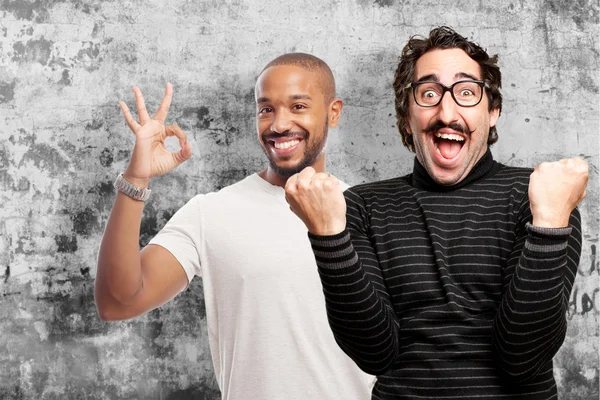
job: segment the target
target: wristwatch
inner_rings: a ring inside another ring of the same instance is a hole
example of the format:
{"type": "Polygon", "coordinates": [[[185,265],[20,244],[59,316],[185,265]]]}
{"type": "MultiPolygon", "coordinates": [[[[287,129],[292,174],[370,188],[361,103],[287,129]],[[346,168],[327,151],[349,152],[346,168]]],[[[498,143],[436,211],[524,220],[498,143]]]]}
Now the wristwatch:
{"type": "Polygon", "coordinates": [[[133,184],[125,179],[122,173],[119,174],[114,183],[114,187],[120,192],[135,200],[140,201],[146,201],[150,196],[151,190],[147,188],[143,189],[133,184]]]}

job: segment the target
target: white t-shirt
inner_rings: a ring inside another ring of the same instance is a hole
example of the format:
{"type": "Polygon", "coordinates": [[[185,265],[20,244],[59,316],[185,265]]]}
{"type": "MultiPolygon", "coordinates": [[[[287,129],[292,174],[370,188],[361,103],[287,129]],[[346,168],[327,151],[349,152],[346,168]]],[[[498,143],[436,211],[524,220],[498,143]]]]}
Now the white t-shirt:
{"type": "Polygon", "coordinates": [[[196,196],[180,209],[150,243],[162,246],[172,253],[184,268],[189,280],[195,275],[202,276],[210,346],[214,367],[223,400],[307,400],[369,400],[374,378],[361,371],[336,343],[327,321],[322,287],[304,223],[289,210],[283,188],[271,184],[254,174],[218,192],[196,196]]]}

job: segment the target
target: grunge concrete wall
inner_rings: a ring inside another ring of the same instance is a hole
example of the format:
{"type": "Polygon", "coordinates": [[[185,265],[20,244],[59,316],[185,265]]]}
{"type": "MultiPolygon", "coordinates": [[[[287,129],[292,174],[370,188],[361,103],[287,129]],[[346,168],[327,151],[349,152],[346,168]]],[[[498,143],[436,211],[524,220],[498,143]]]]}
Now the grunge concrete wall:
{"type": "Polygon", "coordinates": [[[97,316],[93,300],[93,286],[99,242],[114,196],[112,181],[125,167],[134,141],[117,108],[120,98],[133,105],[132,84],[142,87],[150,111],[156,108],[167,80],[174,84],[175,95],[168,121],[179,123],[190,135],[195,158],[152,184],[154,193],[144,212],[141,245],[147,242],[179,207],[196,193],[214,191],[262,168],[265,163],[255,135],[253,89],[255,77],[265,63],[283,52],[307,51],[325,59],[334,71],[345,106],[340,128],[332,132],[328,148],[331,171],[352,184],[395,176],[409,172],[413,158],[402,146],[395,127],[391,82],[400,49],[411,33],[426,34],[431,27],[447,23],[499,56],[503,75],[504,108],[499,124],[500,141],[492,149],[497,160],[511,165],[534,166],[542,161],[577,155],[589,161],[591,171],[588,195],[581,207],[584,231],[583,254],[570,306],[568,335],[554,365],[562,399],[598,399],[599,235],[599,2],[588,0],[505,1],[359,0],[338,2],[259,0],[162,1],[0,0],[0,399],[218,399],[208,347],[201,280],[195,280],[188,291],[164,307],[127,323],[103,323],[97,316]]]}

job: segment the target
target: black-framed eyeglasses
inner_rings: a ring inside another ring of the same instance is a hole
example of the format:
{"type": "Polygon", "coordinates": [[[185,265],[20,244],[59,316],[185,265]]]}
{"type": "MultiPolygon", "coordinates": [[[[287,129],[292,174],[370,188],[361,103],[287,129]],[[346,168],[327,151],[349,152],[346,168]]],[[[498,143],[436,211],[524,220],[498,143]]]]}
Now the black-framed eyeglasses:
{"type": "Polygon", "coordinates": [[[436,106],[441,102],[446,91],[450,92],[453,99],[460,107],[473,107],[479,104],[483,98],[484,87],[489,89],[489,83],[479,80],[460,80],[448,87],[438,82],[430,81],[424,81],[412,82],[405,86],[405,89],[412,89],[414,99],[417,105],[424,107],[432,107],[436,106]]]}

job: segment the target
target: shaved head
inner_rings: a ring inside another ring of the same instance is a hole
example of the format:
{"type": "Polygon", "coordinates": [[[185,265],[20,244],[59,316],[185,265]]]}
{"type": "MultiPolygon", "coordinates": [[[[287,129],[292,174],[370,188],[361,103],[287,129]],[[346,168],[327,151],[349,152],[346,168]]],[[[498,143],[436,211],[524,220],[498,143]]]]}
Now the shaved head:
{"type": "Polygon", "coordinates": [[[276,58],[266,65],[261,72],[261,74],[266,70],[271,67],[283,65],[297,66],[311,72],[316,72],[318,75],[318,85],[322,92],[326,102],[328,103],[334,99],[336,93],[335,82],[332,71],[324,61],[312,55],[304,53],[287,53],[276,58]]]}

